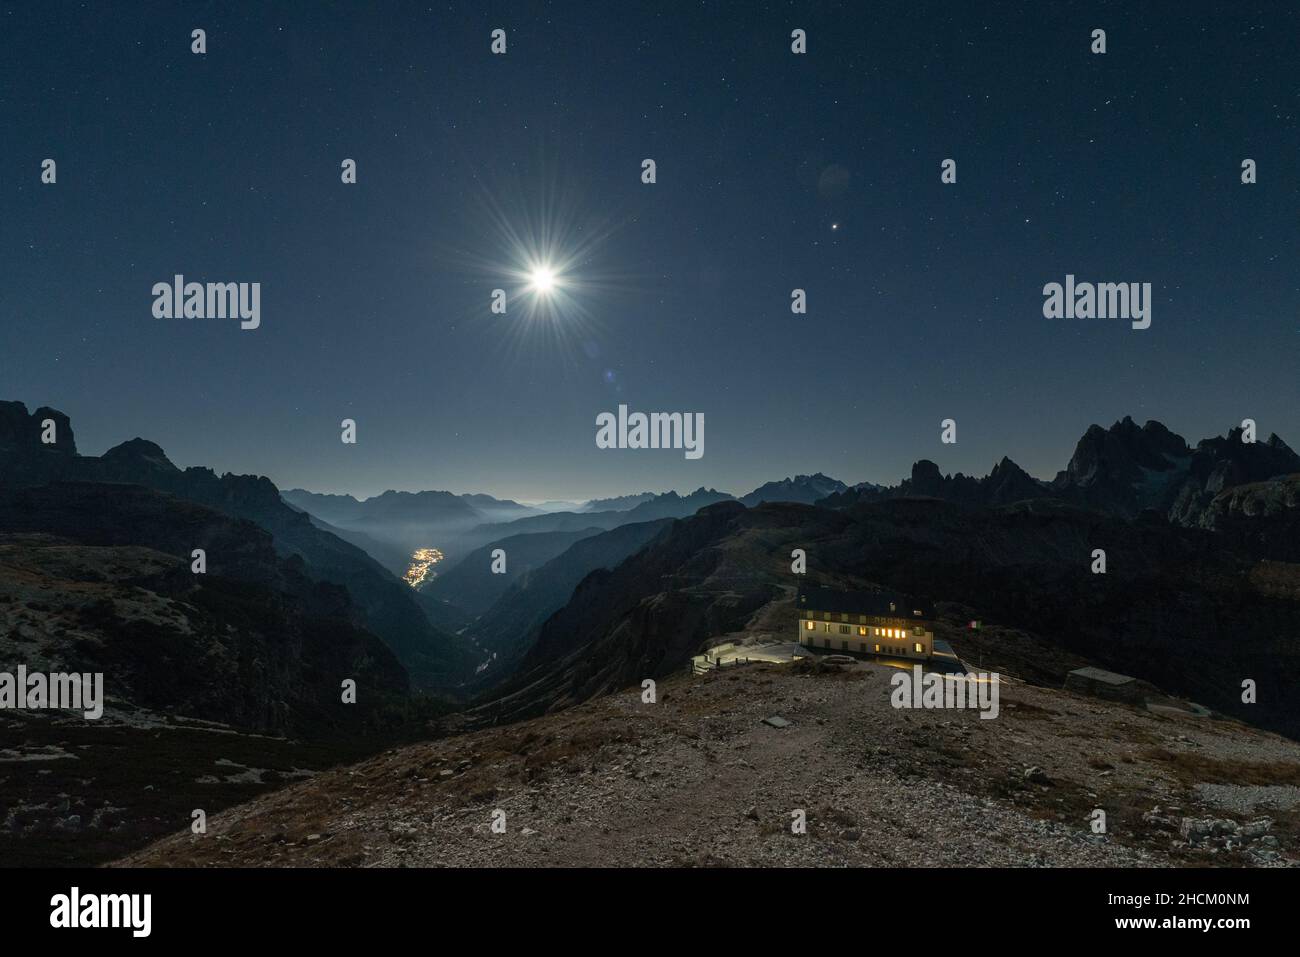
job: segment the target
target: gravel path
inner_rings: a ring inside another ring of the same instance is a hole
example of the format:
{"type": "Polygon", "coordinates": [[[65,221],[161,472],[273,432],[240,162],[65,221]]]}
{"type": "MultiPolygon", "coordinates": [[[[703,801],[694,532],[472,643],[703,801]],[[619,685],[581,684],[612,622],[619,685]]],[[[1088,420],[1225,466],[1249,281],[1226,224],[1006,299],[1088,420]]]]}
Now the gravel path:
{"type": "MultiPolygon", "coordinates": [[[[123,864],[389,866],[1110,866],[1265,863],[1246,848],[1184,841],[1178,822],[1217,807],[1225,792],[1206,783],[1274,775],[1278,782],[1300,779],[1300,745],[1230,722],[1156,715],[1131,707],[1025,685],[1003,685],[1001,716],[988,721],[969,711],[895,710],[889,703],[891,669],[863,662],[836,673],[799,674],[789,666],[754,665],[696,678],[685,676],[660,683],[658,704],[643,704],[639,690],[623,692],[542,719],[404,748],[294,785],[212,818],[207,835],[178,834],[124,860],[123,864]],[[1098,807],[1107,814],[1107,834],[1092,834],[1091,816],[1098,807]],[[771,728],[761,720],[777,713],[791,722],[787,728],[771,728]],[[807,819],[805,833],[791,832],[797,810],[807,819]]],[[[1290,863],[1296,822],[1282,810],[1269,838],[1276,865],[1290,863]]],[[[1277,783],[1254,788],[1272,795],[1277,783]]]]}

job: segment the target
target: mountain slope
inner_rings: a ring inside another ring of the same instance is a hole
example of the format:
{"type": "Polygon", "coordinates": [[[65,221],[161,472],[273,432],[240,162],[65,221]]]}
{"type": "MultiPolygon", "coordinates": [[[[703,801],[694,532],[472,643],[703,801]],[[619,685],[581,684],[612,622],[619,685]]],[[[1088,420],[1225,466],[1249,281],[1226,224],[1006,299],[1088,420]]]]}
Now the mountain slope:
{"type": "Polygon", "coordinates": [[[758,621],[774,621],[774,635],[793,635],[791,550],[805,548],[812,582],[844,587],[883,586],[926,599],[959,603],[975,618],[1022,629],[1048,643],[1270,729],[1300,735],[1300,673],[1290,637],[1300,631],[1300,603],[1277,582],[1300,581],[1300,566],[1271,567],[1265,578],[1258,562],[1213,533],[1154,523],[1133,524],[1046,500],[996,508],[968,507],[933,499],[895,499],[838,510],[792,505],[765,505],[751,510],[726,502],[673,525],[669,531],[613,570],[594,572],[580,583],[569,602],[544,624],[533,647],[488,713],[495,720],[542,713],[684,667],[691,656],[722,635],[752,631],[758,621]],[[1259,704],[1242,704],[1240,682],[1247,677],[1258,682],[1259,704]],[[1092,550],[1099,547],[1108,552],[1107,574],[1091,574],[1092,550]]]}
{"type": "MultiPolygon", "coordinates": [[[[1295,564],[1300,562],[1300,474],[1271,480],[1234,486],[1219,493],[1200,514],[1199,523],[1243,551],[1273,562],[1295,564]]],[[[1300,598],[1300,581],[1296,581],[1295,597],[1300,598]]]]}
{"type": "Polygon", "coordinates": [[[512,500],[502,500],[486,494],[477,493],[475,494],[463,494],[459,497],[472,507],[481,515],[492,521],[504,522],[542,513],[540,509],[524,505],[512,500]]]}
{"type": "Polygon", "coordinates": [[[681,518],[695,514],[700,509],[718,502],[735,500],[732,495],[709,488],[702,487],[682,497],[674,491],[664,493],[623,513],[624,519],[620,524],[635,522],[653,521],[666,518],[681,518]]]}
{"type": "Polygon", "coordinates": [[[593,499],[586,502],[580,507],[574,510],[581,512],[618,511],[628,510],[655,498],[657,493],[647,492],[602,499],[593,499]]]}
{"type": "Polygon", "coordinates": [[[1150,509],[1177,524],[1191,527],[1207,525],[1201,518],[1217,494],[1243,484],[1276,480],[1300,471],[1300,457],[1275,434],[1263,442],[1243,443],[1241,428],[1231,429],[1227,436],[1202,440],[1194,449],[1160,423],[1152,420],[1140,427],[1128,416],[1107,429],[1092,424],[1080,439],[1068,465],[1050,483],[1034,479],[1008,458],[1003,458],[986,478],[942,474],[935,462],[921,460],[914,464],[910,478],[893,487],[858,487],[829,495],[818,503],[833,508],[900,497],[928,496],[969,505],[997,506],[1022,501],[1051,498],[1132,520],[1150,509]]]}
{"type": "Polygon", "coordinates": [[[179,832],[119,862],[122,866],[481,867],[798,866],[875,867],[1283,866],[1296,860],[1299,812],[1251,807],[1252,795],[1283,791],[1300,776],[1300,745],[1231,721],[1171,717],[1060,690],[1007,682],[998,721],[971,713],[891,708],[890,667],[866,663],[818,670],[756,665],[694,678],[682,673],[660,681],[656,703],[644,703],[639,687],[519,724],[417,744],[319,775],[209,819],[210,841],[179,832]],[[1216,821],[1225,837],[1190,841],[1179,830],[1216,821]],[[1107,834],[1092,834],[1090,814],[1100,806],[1107,814],[1107,834]],[[806,812],[807,833],[791,833],[792,810],[806,812]],[[497,808],[506,813],[506,833],[490,831],[497,808]],[[775,713],[790,721],[779,730],[762,722],[775,713]]]}
{"type": "Polygon", "coordinates": [[[358,728],[358,716],[340,705],[340,681],[351,677],[361,690],[359,712],[368,713],[385,698],[407,693],[407,677],[390,650],[376,637],[359,627],[346,590],[308,579],[302,560],[277,556],[269,534],[251,523],[139,486],[71,483],[19,489],[0,487],[0,656],[6,669],[20,661],[33,670],[103,671],[114,708],[183,714],[250,730],[320,734],[330,728],[358,728]],[[208,555],[207,574],[192,574],[190,554],[197,547],[208,555]]]}
{"type": "Polygon", "coordinates": [[[52,448],[39,443],[41,419],[52,416],[66,424],[66,416],[43,409],[29,417],[21,403],[0,403],[0,482],[13,487],[37,486],[57,481],[77,481],[104,484],[134,484],[161,491],[252,522],[271,533],[275,549],[282,555],[303,558],[313,578],[346,586],[366,627],[382,638],[397,655],[418,688],[449,690],[462,681],[474,664],[469,647],[431,625],[408,589],[362,550],[318,528],[306,514],[285,504],[274,484],[266,477],[226,475],[219,477],[210,469],[195,467],[179,470],[156,444],[138,438],[120,444],[99,457],[77,455],[70,423],[59,427],[60,446],[52,448]]]}
{"type": "Polygon", "coordinates": [[[665,519],[654,522],[635,523],[581,538],[560,555],[521,576],[491,608],[468,631],[481,650],[490,656],[490,665],[483,669],[482,682],[494,683],[510,673],[519,659],[529,650],[541,626],[550,615],[565,605],[575,588],[587,575],[598,569],[614,567],[654,539],[672,520],[665,519]]]}
{"type": "Polygon", "coordinates": [[[683,666],[707,639],[735,629],[756,610],[782,593],[778,582],[761,574],[747,576],[742,590],[725,581],[712,582],[716,574],[725,579],[725,554],[718,546],[746,510],[739,502],[710,506],[691,518],[677,521],[632,558],[611,569],[593,570],[578,586],[567,604],[546,620],[514,676],[501,691],[501,699],[486,707],[494,719],[525,716],[564,707],[625,686],[647,677],[661,677],[683,666]]]}
{"type": "Polygon", "coordinates": [[[752,507],[767,502],[789,502],[812,504],[831,495],[846,491],[848,486],[819,472],[812,475],[798,475],[794,477],[767,483],[739,499],[745,506],[752,507]]]}
{"type": "Polygon", "coordinates": [[[545,564],[581,539],[600,532],[600,528],[591,527],[578,530],[545,532],[514,535],[489,543],[471,553],[458,565],[427,583],[422,590],[434,598],[451,603],[473,617],[483,614],[517,581],[531,570],[545,564]],[[505,552],[505,573],[492,572],[493,561],[492,554],[497,548],[505,552]]]}
{"type": "Polygon", "coordinates": [[[353,496],[344,494],[317,493],[295,487],[295,489],[281,490],[281,498],[292,506],[332,525],[346,524],[360,517],[362,503],[353,496]]]}
{"type": "Polygon", "coordinates": [[[511,500],[502,500],[486,494],[470,493],[457,495],[443,491],[401,492],[391,490],[364,500],[348,495],[316,493],[301,488],[282,491],[282,497],[288,502],[332,524],[347,525],[356,522],[383,524],[394,523],[416,523],[435,527],[450,524],[469,522],[476,524],[486,521],[499,522],[539,514],[540,510],[511,500]]]}
{"type": "Polygon", "coordinates": [[[472,530],[461,539],[462,546],[478,548],[507,535],[562,531],[579,531],[590,528],[610,530],[621,525],[690,516],[703,507],[722,501],[734,500],[731,495],[712,489],[701,488],[685,496],[672,491],[655,496],[631,508],[600,511],[556,512],[521,519],[500,525],[484,525],[472,530]]]}

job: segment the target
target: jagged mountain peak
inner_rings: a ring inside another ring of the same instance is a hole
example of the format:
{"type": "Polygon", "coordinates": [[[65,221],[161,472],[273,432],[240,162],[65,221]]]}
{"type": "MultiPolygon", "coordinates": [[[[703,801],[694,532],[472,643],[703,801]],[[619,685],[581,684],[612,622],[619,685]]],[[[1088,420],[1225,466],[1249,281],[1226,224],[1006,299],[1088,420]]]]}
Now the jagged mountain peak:
{"type": "Polygon", "coordinates": [[[40,407],[30,414],[25,404],[18,401],[0,401],[0,452],[50,452],[77,455],[75,438],[69,417],[61,411],[45,406],[40,407]],[[55,441],[49,444],[43,441],[47,422],[53,423],[55,441]]]}
{"type": "Polygon", "coordinates": [[[444,500],[449,501],[459,501],[460,497],[450,492],[442,490],[427,490],[413,491],[389,489],[378,495],[366,500],[367,502],[382,501],[444,500]]]}
{"type": "Polygon", "coordinates": [[[812,474],[798,474],[793,477],[765,483],[739,500],[749,508],[764,502],[783,501],[811,504],[828,496],[846,491],[849,486],[819,471],[812,474]]]}
{"type": "Polygon", "coordinates": [[[1004,455],[994,466],[989,475],[989,479],[1005,480],[1012,477],[1018,478],[1022,476],[1035,482],[1022,467],[1008,457],[1004,455]]]}
{"type": "Polygon", "coordinates": [[[1157,421],[1150,420],[1140,428],[1128,415],[1107,429],[1092,424],[1080,439],[1065,471],[1058,476],[1057,483],[1084,486],[1096,483],[1117,483],[1128,486],[1142,480],[1144,470],[1164,472],[1177,468],[1177,461],[1192,454],[1185,440],[1157,421]]]}
{"type": "Polygon", "coordinates": [[[585,512],[602,511],[626,511],[655,498],[657,493],[647,492],[588,500],[576,508],[577,511],[585,512]]]}
{"type": "Polygon", "coordinates": [[[176,467],[168,458],[165,452],[158,444],[142,438],[136,437],[111,448],[102,455],[100,460],[106,463],[119,464],[129,461],[163,469],[169,471],[178,471],[176,467]]]}

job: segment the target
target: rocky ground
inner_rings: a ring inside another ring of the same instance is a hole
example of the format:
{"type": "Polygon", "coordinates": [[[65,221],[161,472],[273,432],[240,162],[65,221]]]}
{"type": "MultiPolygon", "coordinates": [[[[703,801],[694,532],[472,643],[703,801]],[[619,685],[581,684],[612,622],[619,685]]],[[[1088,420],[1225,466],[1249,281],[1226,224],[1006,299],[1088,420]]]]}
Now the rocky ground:
{"type": "Polygon", "coordinates": [[[354,760],[371,751],[254,734],[195,720],[108,708],[101,722],[42,717],[0,717],[0,866],[92,866],[109,861],[187,825],[195,808],[212,814],[321,769],[354,760]]]}
{"type": "MultiPolygon", "coordinates": [[[[291,600],[213,577],[200,593],[181,549],[90,545],[51,535],[0,532],[0,674],[13,675],[21,663],[31,672],[101,673],[104,697],[102,718],[88,721],[79,712],[0,707],[0,866],[85,866],[111,861],[187,824],[196,808],[211,814],[316,770],[356,760],[396,740],[412,740],[395,721],[370,733],[303,720],[297,725],[318,733],[309,740],[250,729],[256,720],[311,708],[318,714],[339,698],[334,676],[351,663],[346,651],[380,647],[373,635],[337,644],[317,617],[298,616],[291,600]],[[332,670],[317,655],[341,650],[332,670]]],[[[128,487],[124,492],[144,508],[127,517],[147,526],[148,506],[159,505],[161,515],[196,515],[211,528],[234,527],[229,519],[128,487]]],[[[405,676],[385,651],[391,691],[401,689],[405,676]]],[[[170,522],[159,519],[154,527],[169,534],[170,522]]]]}
{"type": "Polygon", "coordinates": [[[1300,780],[1300,744],[1226,720],[1162,714],[1017,682],[1002,687],[1000,717],[985,721],[972,711],[897,710],[890,705],[890,668],[864,662],[840,668],[817,665],[756,665],[660,681],[656,703],[643,703],[640,690],[623,691],[543,718],[393,750],[355,765],[323,772],[210,818],[205,836],[182,831],[118,862],[130,866],[1083,866],[1189,865],[1282,866],[1295,863],[1300,820],[1291,797],[1300,780]],[[1107,834],[1093,834],[1089,820],[1098,807],[1106,813],[1107,834]],[[796,811],[806,814],[806,833],[791,831],[796,811]],[[762,720],[775,714],[790,724],[773,728],[762,720]]]}

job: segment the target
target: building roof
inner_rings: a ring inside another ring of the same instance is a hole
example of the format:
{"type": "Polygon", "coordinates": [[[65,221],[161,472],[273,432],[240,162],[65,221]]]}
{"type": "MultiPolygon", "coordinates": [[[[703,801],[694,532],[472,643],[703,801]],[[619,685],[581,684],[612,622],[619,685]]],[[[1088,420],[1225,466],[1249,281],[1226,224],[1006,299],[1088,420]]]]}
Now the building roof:
{"type": "Polygon", "coordinates": [[[932,611],[928,603],[898,593],[885,591],[848,591],[815,586],[801,587],[796,605],[800,610],[890,617],[888,616],[924,619],[932,618],[932,611]]]}
{"type": "Polygon", "coordinates": [[[1079,677],[1083,679],[1114,685],[1121,685],[1133,682],[1137,679],[1130,676],[1119,674],[1095,667],[1089,666],[1070,671],[1070,675],[1079,677]]]}

